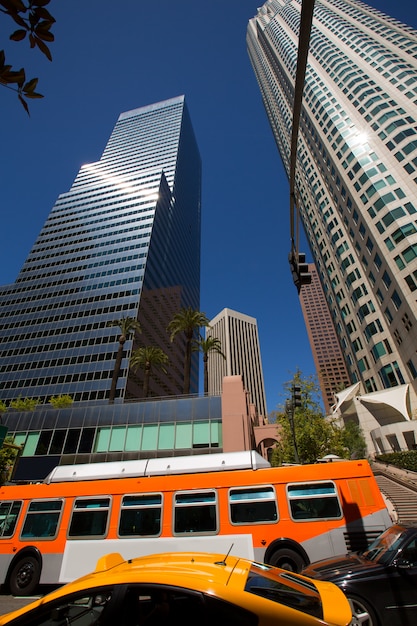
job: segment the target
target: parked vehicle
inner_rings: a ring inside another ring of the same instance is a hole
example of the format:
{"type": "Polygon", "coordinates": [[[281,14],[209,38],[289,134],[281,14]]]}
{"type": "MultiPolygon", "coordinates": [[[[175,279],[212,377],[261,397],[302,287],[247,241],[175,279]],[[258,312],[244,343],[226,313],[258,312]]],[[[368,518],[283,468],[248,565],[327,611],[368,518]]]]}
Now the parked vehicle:
{"type": "Polygon", "coordinates": [[[7,585],[14,595],[29,595],[40,584],[67,583],[93,570],[100,555],[118,551],[126,559],[159,552],[194,551],[228,552],[231,545],[233,554],[298,572],[311,561],[352,549],[366,548],[373,539],[392,523],[371,468],[366,460],[273,468],[256,452],[237,452],[57,467],[43,484],[7,486],[0,487],[0,585],[7,585]]]}
{"type": "Polygon", "coordinates": [[[19,626],[91,626],[98,623],[102,626],[168,626],[214,626],[275,626],[280,623],[289,626],[347,626],[351,617],[349,605],[342,592],[330,583],[315,582],[296,574],[229,555],[201,553],[182,553],[160,554],[126,561],[118,554],[114,553],[99,559],[95,572],[65,586],[32,604],[0,618],[0,625],[19,626]]]}
{"type": "Polygon", "coordinates": [[[409,626],[417,624],[417,527],[397,524],[387,530],[363,553],[353,553],[316,562],[304,569],[303,574],[311,577],[318,581],[329,581],[339,586],[348,598],[354,619],[353,624],[360,624],[366,626],[409,626]]]}

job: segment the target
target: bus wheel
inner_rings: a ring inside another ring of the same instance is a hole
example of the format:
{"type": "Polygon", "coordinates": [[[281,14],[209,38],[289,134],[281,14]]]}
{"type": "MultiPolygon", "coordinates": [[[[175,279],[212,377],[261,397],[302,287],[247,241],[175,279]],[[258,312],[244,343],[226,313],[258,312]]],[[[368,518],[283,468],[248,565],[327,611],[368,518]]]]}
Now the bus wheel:
{"type": "Polygon", "coordinates": [[[286,570],[299,573],[305,567],[305,563],[302,557],[295,551],[288,548],[282,548],[273,553],[268,562],[272,565],[286,570]]]}
{"type": "Polygon", "coordinates": [[[41,571],[39,562],[34,556],[25,556],[18,560],[11,571],[9,582],[9,587],[11,594],[16,596],[29,595],[34,592],[39,582],[41,571]]]}

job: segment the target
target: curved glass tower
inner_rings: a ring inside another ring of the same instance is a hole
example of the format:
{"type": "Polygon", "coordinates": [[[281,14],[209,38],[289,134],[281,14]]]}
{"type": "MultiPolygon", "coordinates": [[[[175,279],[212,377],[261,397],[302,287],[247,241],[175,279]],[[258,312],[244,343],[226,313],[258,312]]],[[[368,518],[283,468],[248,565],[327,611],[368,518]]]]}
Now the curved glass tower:
{"type": "MultiPolygon", "coordinates": [[[[417,387],[417,132],[417,31],[357,0],[316,0],[299,132],[296,173],[296,196],[305,230],[346,360],[352,382],[361,381],[367,393],[408,383],[415,406],[417,387]]],[[[289,175],[292,111],[301,5],[301,0],[268,0],[248,25],[247,42],[250,57],[261,91],[266,110],[285,169],[289,175]]]]}
{"type": "MultiPolygon", "coordinates": [[[[0,397],[6,401],[19,396],[46,399],[54,395],[69,394],[75,400],[104,400],[108,397],[118,344],[119,328],[108,326],[108,322],[126,317],[138,319],[142,328],[139,340],[141,345],[157,345],[167,353],[170,361],[167,373],[155,372],[150,381],[152,395],[181,394],[183,389],[183,346],[180,341],[171,344],[166,328],[174,313],[184,306],[199,308],[200,276],[200,232],[201,162],[184,98],[182,96],[121,114],[99,161],[82,166],[70,190],[59,196],[15,283],[0,289],[0,397]]],[[[116,400],[141,396],[140,372],[128,377],[132,338],[125,342],[121,373],[118,382],[116,400]]],[[[193,362],[191,391],[198,391],[198,354],[193,362]]]]}

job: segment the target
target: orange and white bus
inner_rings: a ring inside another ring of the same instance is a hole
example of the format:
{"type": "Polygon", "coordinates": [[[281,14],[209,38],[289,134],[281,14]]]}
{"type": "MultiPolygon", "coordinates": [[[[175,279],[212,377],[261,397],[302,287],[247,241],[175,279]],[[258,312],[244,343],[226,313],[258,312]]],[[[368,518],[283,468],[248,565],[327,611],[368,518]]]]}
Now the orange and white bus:
{"type": "Polygon", "coordinates": [[[335,462],[273,468],[256,452],[237,452],[194,456],[66,466],[58,466],[43,483],[0,487],[0,581],[15,595],[31,594],[38,584],[56,584],[68,582],[93,570],[99,557],[112,552],[120,552],[125,560],[146,554],[183,550],[228,553],[250,558],[296,571],[312,561],[353,549],[362,549],[392,523],[369,464],[366,460],[335,462]]]}

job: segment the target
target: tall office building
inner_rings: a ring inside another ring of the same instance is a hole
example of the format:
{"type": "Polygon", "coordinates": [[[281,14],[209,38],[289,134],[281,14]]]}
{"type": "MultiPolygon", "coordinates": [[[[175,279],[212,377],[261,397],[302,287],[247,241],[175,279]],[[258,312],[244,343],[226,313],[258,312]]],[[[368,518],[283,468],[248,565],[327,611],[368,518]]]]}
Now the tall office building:
{"type": "MultiPolygon", "coordinates": [[[[121,114],[99,161],[82,166],[70,190],[60,195],[15,282],[0,289],[0,397],[6,401],[20,396],[44,399],[61,394],[70,394],[75,401],[108,399],[120,331],[107,323],[126,317],[137,319],[141,323],[140,345],[158,345],[168,354],[170,361],[167,374],[155,371],[150,383],[152,395],[180,394],[183,390],[183,345],[180,340],[170,343],[166,328],[173,315],[182,307],[199,308],[200,274],[200,214],[201,162],[184,97],[182,96],[121,114]]],[[[128,377],[132,341],[130,337],[125,344],[120,378],[118,382],[116,400],[141,396],[140,372],[128,377]]],[[[198,392],[198,355],[194,354],[190,391],[198,392]]]]}
{"type": "Polygon", "coordinates": [[[238,312],[226,308],[210,321],[210,325],[206,331],[206,335],[218,338],[221,344],[221,349],[225,358],[214,352],[210,354],[208,361],[208,394],[218,394],[222,392],[223,377],[228,376],[241,375],[245,389],[249,394],[249,401],[255,405],[260,415],[267,416],[265,392],[257,323],[256,319],[238,312]]]}
{"type": "MultiPolygon", "coordinates": [[[[416,405],[417,379],[417,199],[417,31],[357,0],[316,0],[300,121],[297,155],[295,190],[300,214],[353,383],[361,380],[367,393],[409,382],[411,402],[416,405]]],[[[301,0],[268,0],[249,23],[247,34],[248,51],[262,94],[265,107],[285,169],[289,175],[293,102],[301,5],[301,0]]]]}
{"type": "Polygon", "coordinates": [[[299,295],[302,310],[320,386],[325,412],[329,415],[331,406],[335,404],[335,393],[350,386],[349,374],[341,347],[333,323],[317,271],[314,264],[310,263],[308,269],[311,276],[311,283],[303,286],[299,295]]]}

